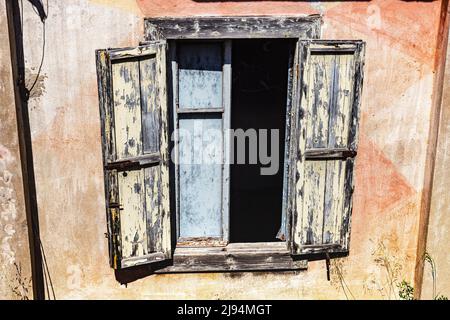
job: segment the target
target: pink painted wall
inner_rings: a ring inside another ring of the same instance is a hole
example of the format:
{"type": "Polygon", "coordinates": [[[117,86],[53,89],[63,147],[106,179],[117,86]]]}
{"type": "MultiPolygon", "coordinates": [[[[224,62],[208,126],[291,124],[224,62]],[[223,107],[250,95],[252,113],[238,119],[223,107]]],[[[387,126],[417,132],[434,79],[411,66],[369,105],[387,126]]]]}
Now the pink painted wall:
{"type": "MultiPolygon", "coordinates": [[[[352,295],[357,298],[396,298],[396,282],[403,280],[413,281],[417,247],[421,197],[424,183],[426,154],[433,102],[435,65],[441,2],[377,1],[308,2],[304,1],[242,1],[140,0],[136,1],[70,0],[63,3],[50,2],[50,14],[47,23],[47,39],[46,58],[43,70],[42,92],[31,100],[31,119],[42,236],[57,297],[62,298],[243,298],[345,298],[352,295]],[[329,39],[361,39],[367,42],[365,80],[363,93],[360,144],[357,163],[350,257],[333,261],[331,282],[326,281],[324,261],[311,262],[307,271],[295,275],[290,273],[199,274],[155,275],[133,282],[126,289],[117,283],[108,264],[103,192],[101,149],[94,49],[135,45],[143,36],[142,17],[208,15],[295,15],[319,13],[323,15],[322,37],[329,39]],[[351,292],[343,291],[343,280],[351,292]]],[[[25,39],[27,63],[35,67],[40,57],[41,27],[31,8],[25,8],[25,39]]]]}

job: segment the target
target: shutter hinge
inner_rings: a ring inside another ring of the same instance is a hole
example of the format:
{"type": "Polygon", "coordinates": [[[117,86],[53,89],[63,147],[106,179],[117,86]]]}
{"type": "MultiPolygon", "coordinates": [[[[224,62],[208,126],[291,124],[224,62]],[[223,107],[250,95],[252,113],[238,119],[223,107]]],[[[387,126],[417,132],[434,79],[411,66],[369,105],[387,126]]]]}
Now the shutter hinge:
{"type": "Polygon", "coordinates": [[[123,210],[123,206],[119,203],[109,203],[109,206],[107,206],[111,209],[116,209],[123,210]]]}

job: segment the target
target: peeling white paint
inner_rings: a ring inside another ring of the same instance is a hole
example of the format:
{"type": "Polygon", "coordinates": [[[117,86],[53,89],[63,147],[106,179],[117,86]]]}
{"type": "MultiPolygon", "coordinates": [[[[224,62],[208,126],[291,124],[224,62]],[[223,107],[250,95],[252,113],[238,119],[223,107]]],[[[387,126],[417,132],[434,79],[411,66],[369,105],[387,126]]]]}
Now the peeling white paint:
{"type": "Polygon", "coordinates": [[[12,173],[8,170],[8,166],[13,162],[14,158],[9,150],[4,146],[0,144],[0,255],[4,264],[13,264],[15,261],[15,253],[11,246],[11,240],[16,232],[15,227],[15,221],[17,217],[16,195],[12,183],[12,173]]]}

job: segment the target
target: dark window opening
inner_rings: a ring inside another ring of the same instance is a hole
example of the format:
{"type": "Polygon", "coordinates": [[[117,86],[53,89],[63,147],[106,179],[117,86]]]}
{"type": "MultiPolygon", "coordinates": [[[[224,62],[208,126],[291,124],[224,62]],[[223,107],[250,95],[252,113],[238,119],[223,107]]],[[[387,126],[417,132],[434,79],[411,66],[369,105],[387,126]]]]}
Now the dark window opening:
{"type": "Polygon", "coordinates": [[[245,150],[247,159],[245,164],[237,164],[237,143],[234,144],[234,162],[231,166],[230,175],[230,242],[269,242],[278,241],[277,234],[280,230],[282,215],[282,206],[286,107],[290,40],[281,39],[260,39],[256,40],[233,40],[232,59],[232,82],[231,129],[267,129],[268,156],[272,154],[270,147],[270,129],[279,129],[278,172],[274,175],[261,175],[260,169],[270,165],[262,165],[258,155],[258,164],[248,164],[249,143],[247,138],[245,150]]]}

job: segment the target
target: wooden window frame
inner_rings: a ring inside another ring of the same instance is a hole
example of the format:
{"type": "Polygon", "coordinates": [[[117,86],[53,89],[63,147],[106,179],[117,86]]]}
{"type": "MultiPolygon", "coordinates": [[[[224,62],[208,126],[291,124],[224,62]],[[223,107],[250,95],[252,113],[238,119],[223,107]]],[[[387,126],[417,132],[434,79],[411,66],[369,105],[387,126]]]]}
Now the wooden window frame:
{"type": "MultiPolygon", "coordinates": [[[[144,23],[144,43],[156,40],[198,40],[255,39],[273,38],[286,39],[319,39],[322,20],[321,15],[311,15],[307,16],[265,16],[207,17],[145,18],[144,23]]],[[[172,232],[173,265],[156,271],[154,273],[218,272],[245,271],[291,271],[307,269],[307,260],[302,259],[298,260],[290,254],[287,238],[285,242],[251,243],[234,243],[223,245],[203,247],[177,246],[178,228],[177,218],[178,210],[172,210],[172,230],[177,230],[177,232],[172,232]]],[[[169,88],[169,110],[173,113],[173,95],[172,88],[174,84],[174,80],[171,74],[171,59],[167,59],[168,80],[169,88]]],[[[288,86],[287,109],[286,111],[288,115],[292,106],[292,82],[288,86]]],[[[283,210],[286,210],[287,196],[288,192],[285,193],[285,189],[290,187],[285,183],[283,190],[283,210]]],[[[290,135],[291,120],[288,116],[286,130],[290,135]]],[[[285,165],[288,165],[287,156],[290,150],[286,149],[285,156],[285,165]]],[[[289,77],[293,77],[293,71],[290,64],[289,77]]],[[[287,135],[286,140],[286,146],[290,146],[287,135]]],[[[175,190],[174,185],[175,181],[171,181],[173,191],[175,190]]],[[[176,205],[177,201],[172,201],[172,207],[176,205]]],[[[285,236],[289,237],[289,230],[285,236]]]]}
{"type": "MultiPolygon", "coordinates": [[[[225,40],[215,39],[214,42],[221,43],[223,59],[222,64],[222,106],[211,108],[180,108],[178,98],[178,91],[179,57],[177,51],[177,45],[184,40],[170,41],[169,52],[169,60],[172,64],[168,70],[172,79],[172,97],[169,103],[169,108],[172,112],[173,118],[171,122],[173,123],[173,128],[178,128],[178,123],[180,115],[195,114],[212,115],[210,114],[221,115],[223,136],[224,138],[226,128],[230,128],[230,120],[231,98],[229,90],[231,83],[231,44],[229,40],[225,40]]],[[[180,178],[178,166],[176,163],[174,167],[175,177],[175,191],[176,215],[176,233],[177,239],[175,248],[180,246],[187,247],[191,246],[200,247],[209,247],[224,246],[229,240],[229,213],[228,209],[229,199],[229,184],[230,168],[222,164],[221,215],[222,220],[221,229],[222,237],[199,237],[194,238],[190,237],[184,238],[180,237],[180,232],[179,228],[180,224],[180,210],[179,197],[180,193],[179,178],[180,178]]],[[[178,158],[179,152],[176,143],[173,150],[178,158]]],[[[229,163],[229,159],[225,158],[223,163],[229,163]]],[[[224,152],[223,156],[227,157],[230,153],[224,152]]],[[[175,141],[179,141],[178,135],[175,141]]],[[[225,139],[223,145],[225,151],[225,139]]]]}

